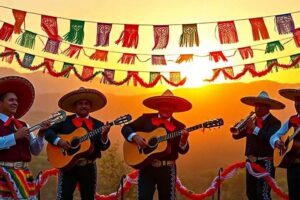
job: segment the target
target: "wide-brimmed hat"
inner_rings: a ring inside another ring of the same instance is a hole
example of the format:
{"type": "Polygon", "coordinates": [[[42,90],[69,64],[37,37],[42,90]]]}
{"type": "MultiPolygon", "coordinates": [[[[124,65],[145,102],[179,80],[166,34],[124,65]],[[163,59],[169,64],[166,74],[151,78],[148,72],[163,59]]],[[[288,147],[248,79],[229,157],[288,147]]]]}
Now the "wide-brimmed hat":
{"type": "Polygon", "coordinates": [[[78,89],[70,92],[71,93],[68,93],[59,99],[58,106],[64,110],[73,113],[75,113],[75,103],[80,100],[87,100],[91,102],[91,111],[89,112],[93,112],[98,110],[102,108],[106,105],[107,101],[106,97],[100,92],[94,89],[89,89],[81,87],[81,88],[78,89]]]}
{"type": "Polygon", "coordinates": [[[174,95],[170,90],[166,90],[162,95],[158,96],[151,97],[144,100],[143,103],[145,106],[155,110],[159,110],[159,104],[164,103],[169,103],[173,108],[174,109],[173,112],[182,112],[191,109],[192,105],[190,102],[185,99],[174,95]]]}
{"type": "Polygon", "coordinates": [[[300,89],[281,89],[280,91],[279,89],[279,94],[284,97],[291,100],[295,101],[296,99],[299,100],[300,98],[300,89]]]}
{"type": "Polygon", "coordinates": [[[11,92],[15,94],[17,94],[16,95],[18,99],[18,107],[16,112],[14,115],[15,118],[19,118],[26,114],[28,112],[34,101],[35,95],[35,91],[33,86],[31,82],[28,80],[22,77],[16,76],[8,76],[0,78],[0,95],[11,92]]]}
{"type": "Polygon", "coordinates": [[[284,109],[285,107],[286,106],[282,103],[276,100],[270,98],[267,92],[263,91],[256,97],[252,96],[247,97],[243,97],[241,100],[241,102],[247,105],[254,106],[259,103],[261,104],[265,104],[270,106],[270,109],[284,109]]]}

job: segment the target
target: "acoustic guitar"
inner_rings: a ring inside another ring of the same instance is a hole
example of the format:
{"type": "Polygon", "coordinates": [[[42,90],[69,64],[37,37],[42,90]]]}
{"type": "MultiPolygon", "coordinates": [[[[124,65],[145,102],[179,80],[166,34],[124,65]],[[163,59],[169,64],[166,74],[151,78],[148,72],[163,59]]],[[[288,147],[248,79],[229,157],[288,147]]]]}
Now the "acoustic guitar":
{"type": "Polygon", "coordinates": [[[273,163],[275,167],[286,168],[290,164],[291,160],[295,158],[297,154],[293,151],[294,139],[298,134],[300,132],[300,128],[297,128],[297,130],[295,132],[293,127],[291,127],[286,134],[281,137],[281,140],[284,142],[286,149],[285,151],[281,151],[280,149],[276,148],[274,150],[273,159],[273,163]]]}
{"type": "MultiPolygon", "coordinates": [[[[90,154],[93,149],[91,143],[90,138],[102,133],[102,127],[101,127],[90,132],[87,132],[85,128],[80,127],[75,130],[71,133],[66,135],[67,134],[58,134],[58,137],[65,140],[69,142],[72,148],[68,150],[64,150],[63,148],[48,143],[46,148],[48,159],[50,163],[53,167],[61,169],[66,170],[74,166],[77,160],[83,156],[90,154]]],[[[125,115],[118,118],[111,122],[109,122],[109,126],[120,125],[128,122],[132,119],[130,115],[125,115]]]]}
{"type": "MultiPolygon", "coordinates": [[[[166,128],[159,127],[151,132],[137,132],[136,134],[140,136],[145,139],[145,140],[148,145],[148,147],[141,149],[136,143],[132,142],[125,141],[123,145],[123,149],[124,159],[127,164],[132,167],[138,169],[142,168],[150,163],[154,159],[156,159],[165,155],[170,151],[170,147],[168,144],[167,140],[177,137],[181,136],[183,130],[172,132],[167,134],[166,128]]],[[[223,119],[217,119],[202,123],[186,129],[189,132],[196,130],[200,128],[209,128],[222,126],[224,124],[223,119]]]]}

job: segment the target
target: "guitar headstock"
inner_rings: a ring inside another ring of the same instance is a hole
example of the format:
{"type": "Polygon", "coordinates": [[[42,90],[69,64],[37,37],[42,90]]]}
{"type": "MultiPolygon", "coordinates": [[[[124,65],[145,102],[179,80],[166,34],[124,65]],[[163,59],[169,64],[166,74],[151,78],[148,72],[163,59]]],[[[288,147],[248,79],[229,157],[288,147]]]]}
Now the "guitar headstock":
{"type": "Polygon", "coordinates": [[[203,124],[203,128],[207,128],[218,127],[224,125],[224,122],[222,118],[217,118],[219,119],[216,119],[204,122],[203,124]]]}
{"type": "Polygon", "coordinates": [[[128,115],[124,115],[114,120],[113,123],[115,125],[119,125],[127,123],[131,121],[132,119],[131,115],[127,114],[128,115]]]}
{"type": "Polygon", "coordinates": [[[57,111],[59,112],[52,113],[50,119],[49,117],[50,123],[51,125],[64,121],[66,118],[66,112],[62,110],[57,111]]]}

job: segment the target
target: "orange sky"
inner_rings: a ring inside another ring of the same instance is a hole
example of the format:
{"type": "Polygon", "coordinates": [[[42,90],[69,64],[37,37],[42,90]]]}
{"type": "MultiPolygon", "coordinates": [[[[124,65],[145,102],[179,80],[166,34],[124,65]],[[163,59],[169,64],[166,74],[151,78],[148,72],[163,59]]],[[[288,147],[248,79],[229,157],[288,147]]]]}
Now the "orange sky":
{"type": "MultiPolygon", "coordinates": [[[[155,0],[149,1],[141,0],[121,1],[107,0],[103,1],[95,0],[78,1],[70,0],[61,1],[53,0],[36,1],[32,0],[24,1],[10,1],[0,0],[0,5],[31,12],[74,19],[112,23],[153,24],[166,24],[199,23],[241,19],[247,19],[255,17],[270,16],[298,11],[300,7],[300,2],[291,0],[281,1],[266,1],[254,0],[250,1],[238,0],[225,1],[217,0],[193,0],[179,1],[155,0]]],[[[275,31],[274,17],[264,18],[270,35],[270,39],[253,42],[250,24],[247,20],[236,22],[240,43],[220,45],[215,32],[216,23],[199,24],[198,29],[200,40],[200,46],[192,48],[178,48],[179,39],[181,32],[181,26],[170,26],[170,39],[167,49],[152,51],[153,43],[153,35],[152,26],[141,26],[139,32],[139,45],[137,49],[122,48],[114,43],[123,29],[123,25],[114,25],[111,34],[110,47],[101,49],[112,51],[152,54],[179,54],[190,53],[203,55],[211,51],[223,50],[225,55],[230,55],[234,52],[225,50],[252,45],[265,44],[256,47],[263,50],[268,42],[292,37],[292,34],[280,35],[275,31]]],[[[261,51],[254,51],[254,59],[243,61],[238,54],[227,61],[216,64],[206,57],[200,58],[194,58],[193,62],[178,64],[169,61],[167,66],[153,66],[148,62],[144,63],[136,61],[136,65],[127,65],[116,63],[122,54],[113,54],[107,63],[92,61],[82,56],[78,59],[71,59],[65,56],[55,56],[41,51],[43,44],[37,39],[34,51],[13,44],[17,37],[15,34],[9,44],[0,40],[0,45],[10,46],[22,51],[67,62],[100,67],[108,69],[152,71],[181,71],[183,75],[188,77],[185,87],[199,87],[208,83],[202,80],[211,77],[213,68],[243,64],[268,60],[274,58],[284,57],[300,52],[295,46],[293,41],[286,45],[284,51],[266,55],[261,51]]],[[[240,80],[244,82],[262,80],[271,80],[282,82],[295,83],[299,82],[295,74],[299,70],[281,70],[280,73],[271,74],[261,78],[252,79],[249,74],[240,80]]],[[[86,22],[84,46],[93,47],[95,43],[96,24],[86,22]]],[[[40,26],[40,16],[28,14],[26,18],[26,29],[45,35],[40,26]]],[[[13,24],[14,20],[10,10],[0,8],[0,19],[13,24]]],[[[59,34],[63,35],[69,30],[69,21],[58,19],[59,34]]],[[[295,13],[293,17],[296,28],[300,23],[300,13],[295,13]]],[[[116,79],[121,81],[125,76],[124,72],[116,72],[116,79]]],[[[11,66],[20,72],[26,72],[14,62],[11,66]]],[[[264,69],[265,63],[257,64],[257,69],[264,69]]],[[[170,86],[165,85],[156,87],[157,90],[164,89],[170,86]]],[[[282,63],[289,63],[289,58],[278,60],[282,63]]],[[[220,77],[216,83],[229,82],[220,77]]],[[[148,73],[141,73],[142,77],[147,81],[148,73]]],[[[1,67],[9,65],[6,63],[0,62],[1,67]]],[[[243,68],[235,67],[235,73],[243,68]]],[[[35,63],[39,63],[43,60],[36,59],[35,63]]],[[[118,87],[110,86],[114,90],[118,90],[118,87]]],[[[59,72],[61,66],[55,66],[59,72]]],[[[60,49],[64,49],[69,45],[65,45],[60,49]]],[[[176,56],[171,60],[176,60],[176,56]]],[[[99,88],[103,87],[99,83],[99,88]]]]}

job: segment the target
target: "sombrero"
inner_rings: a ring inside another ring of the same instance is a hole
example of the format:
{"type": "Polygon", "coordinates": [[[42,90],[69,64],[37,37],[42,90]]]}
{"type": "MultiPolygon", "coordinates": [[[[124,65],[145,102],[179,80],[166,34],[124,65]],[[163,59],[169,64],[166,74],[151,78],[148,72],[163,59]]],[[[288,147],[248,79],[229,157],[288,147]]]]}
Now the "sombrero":
{"type": "Polygon", "coordinates": [[[106,97],[102,93],[98,91],[93,89],[89,89],[81,87],[77,90],[72,91],[61,97],[58,103],[58,106],[64,110],[73,113],[75,113],[75,103],[80,100],[87,100],[91,102],[91,112],[97,111],[105,106],[107,102],[106,97]]]}
{"type": "Polygon", "coordinates": [[[270,98],[267,92],[263,91],[256,97],[251,96],[249,97],[243,97],[241,100],[241,102],[247,105],[254,106],[258,103],[265,104],[270,106],[270,109],[284,109],[285,107],[286,106],[282,103],[276,100],[270,98]]]}
{"type": "Polygon", "coordinates": [[[297,100],[300,99],[300,89],[281,89],[280,91],[279,89],[279,94],[284,97],[291,100],[295,101],[297,98],[297,100]]]}
{"type": "Polygon", "coordinates": [[[34,87],[30,81],[22,77],[16,76],[6,76],[8,77],[4,77],[0,78],[0,95],[11,92],[16,94],[18,98],[18,107],[16,112],[14,115],[15,118],[20,118],[28,112],[34,101],[35,95],[34,87]]]}
{"type": "Polygon", "coordinates": [[[166,90],[162,95],[158,96],[151,97],[144,100],[143,103],[145,106],[155,110],[158,110],[159,108],[159,104],[164,103],[168,103],[172,105],[174,109],[174,112],[182,112],[191,109],[192,105],[190,102],[183,98],[176,96],[174,96],[172,92],[170,90],[166,90]]]}

